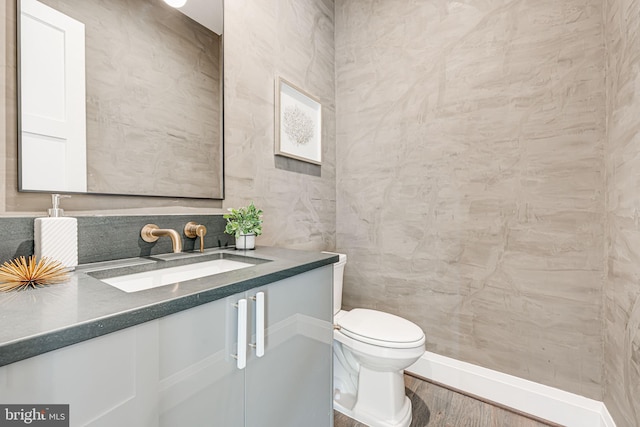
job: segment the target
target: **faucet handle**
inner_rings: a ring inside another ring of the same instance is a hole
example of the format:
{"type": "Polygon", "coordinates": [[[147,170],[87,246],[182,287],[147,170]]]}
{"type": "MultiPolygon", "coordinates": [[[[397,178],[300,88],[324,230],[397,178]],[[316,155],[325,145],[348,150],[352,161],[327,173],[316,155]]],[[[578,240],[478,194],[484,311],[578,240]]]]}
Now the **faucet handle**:
{"type": "Polygon", "coordinates": [[[204,225],[196,223],[192,221],[186,224],[184,230],[184,234],[189,238],[195,238],[200,237],[200,252],[204,252],[204,237],[208,231],[204,225]]]}
{"type": "Polygon", "coordinates": [[[154,231],[159,229],[158,225],[152,224],[147,224],[142,228],[141,232],[141,236],[144,241],[147,242],[151,243],[157,241],[159,238],[159,236],[154,234],[154,231]]]}

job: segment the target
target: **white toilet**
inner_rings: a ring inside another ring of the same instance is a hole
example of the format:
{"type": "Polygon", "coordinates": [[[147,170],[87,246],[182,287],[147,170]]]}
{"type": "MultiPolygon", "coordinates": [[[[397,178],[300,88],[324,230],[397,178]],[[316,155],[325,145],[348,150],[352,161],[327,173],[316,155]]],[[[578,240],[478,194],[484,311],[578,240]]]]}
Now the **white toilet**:
{"type": "Polygon", "coordinates": [[[344,267],[346,263],[346,254],[336,254],[340,257],[338,263],[334,264],[334,353],[333,361],[334,373],[334,409],[360,422],[373,427],[408,427],[412,419],[411,403],[405,394],[403,371],[421,357],[425,350],[425,335],[419,326],[403,318],[387,313],[366,309],[341,310],[344,267]]]}

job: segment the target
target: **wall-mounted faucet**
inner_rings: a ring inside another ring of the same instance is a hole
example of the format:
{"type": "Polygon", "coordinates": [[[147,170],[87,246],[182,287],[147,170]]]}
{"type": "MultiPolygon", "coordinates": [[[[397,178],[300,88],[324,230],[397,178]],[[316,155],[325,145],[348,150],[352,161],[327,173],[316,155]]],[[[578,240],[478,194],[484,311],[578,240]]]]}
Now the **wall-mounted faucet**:
{"type": "Polygon", "coordinates": [[[200,252],[204,252],[204,237],[208,231],[204,225],[198,224],[192,221],[186,224],[184,230],[184,234],[189,238],[195,238],[200,237],[200,252]]]}
{"type": "Polygon", "coordinates": [[[160,229],[157,225],[153,224],[147,224],[142,228],[141,232],[141,236],[144,241],[151,243],[156,241],[162,236],[169,236],[172,241],[173,252],[178,253],[182,252],[182,241],[181,237],[178,232],[172,229],[160,229]]]}

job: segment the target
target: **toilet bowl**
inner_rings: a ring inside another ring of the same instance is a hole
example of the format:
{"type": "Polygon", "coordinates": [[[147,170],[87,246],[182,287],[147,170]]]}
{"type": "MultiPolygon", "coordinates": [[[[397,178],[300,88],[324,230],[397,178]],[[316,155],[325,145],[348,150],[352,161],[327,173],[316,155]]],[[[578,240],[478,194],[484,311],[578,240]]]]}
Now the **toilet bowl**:
{"type": "Polygon", "coordinates": [[[425,336],[420,327],[403,318],[381,311],[358,308],[347,311],[341,310],[343,273],[347,255],[337,254],[341,258],[334,266],[334,387],[334,409],[360,422],[373,427],[408,427],[412,421],[411,402],[405,394],[403,371],[421,357],[425,350],[425,336]]]}

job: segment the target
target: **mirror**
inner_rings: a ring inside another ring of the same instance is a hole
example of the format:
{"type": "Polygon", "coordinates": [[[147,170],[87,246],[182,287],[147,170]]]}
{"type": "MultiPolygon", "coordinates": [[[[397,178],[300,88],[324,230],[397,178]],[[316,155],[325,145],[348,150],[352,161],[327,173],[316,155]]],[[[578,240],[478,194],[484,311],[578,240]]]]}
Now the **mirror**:
{"type": "Polygon", "coordinates": [[[18,0],[19,96],[20,123],[19,140],[20,191],[35,191],[223,199],[222,0],[190,0],[179,10],[166,5],[163,0],[18,0]]]}

